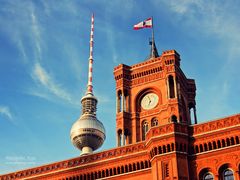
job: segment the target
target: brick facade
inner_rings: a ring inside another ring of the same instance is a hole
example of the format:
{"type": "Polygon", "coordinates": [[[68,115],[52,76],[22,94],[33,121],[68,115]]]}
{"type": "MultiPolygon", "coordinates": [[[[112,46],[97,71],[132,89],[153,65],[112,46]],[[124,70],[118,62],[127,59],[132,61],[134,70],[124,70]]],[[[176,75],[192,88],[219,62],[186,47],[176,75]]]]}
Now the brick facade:
{"type": "Polygon", "coordinates": [[[114,68],[114,75],[116,82],[116,131],[117,147],[112,149],[79,157],[28,169],[3,175],[0,175],[0,180],[17,179],[46,179],[69,180],[112,179],[147,179],[160,180],[164,179],[168,180],[177,179],[187,180],[214,179],[234,178],[234,180],[239,180],[240,160],[239,128],[240,120],[240,114],[235,115],[203,123],[197,124],[196,107],[195,97],[196,93],[195,80],[186,78],[180,67],[180,55],[174,50],[164,51],[160,57],[151,59],[132,66],[128,66],[122,64],[114,68]],[[150,107],[144,107],[143,97],[152,94],[149,98],[154,97],[145,105],[150,107]],[[150,106],[152,101],[156,101],[156,105],[150,106]]]}

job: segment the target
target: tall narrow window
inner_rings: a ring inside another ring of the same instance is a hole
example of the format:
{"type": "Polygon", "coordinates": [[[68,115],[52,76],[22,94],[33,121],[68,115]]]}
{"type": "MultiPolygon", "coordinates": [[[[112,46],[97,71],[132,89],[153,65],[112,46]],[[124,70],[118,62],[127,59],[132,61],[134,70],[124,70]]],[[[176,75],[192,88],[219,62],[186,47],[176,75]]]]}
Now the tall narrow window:
{"type": "Polygon", "coordinates": [[[142,126],[142,140],[145,140],[147,131],[148,131],[148,125],[147,121],[143,121],[142,126]]]}
{"type": "Polygon", "coordinates": [[[117,141],[118,147],[123,145],[122,142],[122,130],[120,129],[118,130],[118,134],[117,141]]]}
{"type": "Polygon", "coordinates": [[[193,123],[197,124],[197,120],[196,109],[195,104],[191,103],[190,102],[188,106],[189,108],[190,117],[190,121],[193,125],[193,123]],[[194,123],[193,121],[194,119],[194,123]]]}
{"type": "Polygon", "coordinates": [[[123,98],[122,96],[123,100],[123,106],[122,104],[123,108],[124,113],[125,112],[129,112],[129,94],[127,90],[124,90],[123,93],[123,98]]]}
{"type": "Polygon", "coordinates": [[[122,94],[121,90],[118,91],[117,100],[117,110],[118,114],[120,112],[122,112],[122,94]]]}
{"type": "Polygon", "coordinates": [[[174,79],[172,75],[171,74],[168,78],[169,92],[169,98],[175,98],[175,92],[174,83],[174,79]]]}

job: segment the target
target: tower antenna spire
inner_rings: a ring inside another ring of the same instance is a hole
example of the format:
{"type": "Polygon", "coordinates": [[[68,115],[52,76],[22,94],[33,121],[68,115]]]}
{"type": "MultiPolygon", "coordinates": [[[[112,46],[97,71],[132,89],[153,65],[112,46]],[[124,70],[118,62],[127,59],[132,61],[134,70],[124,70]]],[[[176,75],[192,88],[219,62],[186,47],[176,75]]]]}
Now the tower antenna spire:
{"type": "Polygon", "coordinates": [[[94,40],[93,42],[94,34],[94,14],[92,14],[91,21],[91,26],[90,41],[90,45],[89,60],[88,78],[87,90],[86,94],[93,94],[92,76],[93,66],[93,52],[94,40]]]}

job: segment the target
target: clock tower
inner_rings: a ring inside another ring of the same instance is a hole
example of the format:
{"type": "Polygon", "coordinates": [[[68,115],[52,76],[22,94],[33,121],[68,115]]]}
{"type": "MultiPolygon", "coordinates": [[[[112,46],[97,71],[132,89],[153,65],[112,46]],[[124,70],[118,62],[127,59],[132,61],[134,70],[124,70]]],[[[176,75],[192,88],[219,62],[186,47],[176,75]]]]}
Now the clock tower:
{"type": "Polygon", "coordinates": [[[151,127],[163,125],[170,123],[176,123],[189,124],[197,123],[195,101],[196,88],[194,80],[186,77],[180,67],[180,55],[174,50],[163,51],[160,57],[153,57],[143,62],[130,66],[121,64],[114,68],[114,75],[116,83],[116,120],[117,146],[122,146],[146,140],[146,134],[151,127]]]}

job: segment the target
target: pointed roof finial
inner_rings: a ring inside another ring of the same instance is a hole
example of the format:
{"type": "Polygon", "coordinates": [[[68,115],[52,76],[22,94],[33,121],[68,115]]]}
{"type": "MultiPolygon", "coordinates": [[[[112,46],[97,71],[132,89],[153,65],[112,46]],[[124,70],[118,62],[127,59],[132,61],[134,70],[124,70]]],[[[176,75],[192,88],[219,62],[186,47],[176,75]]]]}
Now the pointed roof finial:
{"type": "Polygon", "coordinates": [[[149,41],[149,45],[151,45],[150,57],[148,58],[155,58],[159,57],[158,51],[156,47],[154,39],[151,38],[149,41]]]}
{"type": "Polygon", "coordinates": [[[93,67],[92,69],[93,61],[93,52],[94,40],[93,42],[94,34],[94,14],[92,14],[91,22],[91,26],[90,41],[90,49],[89,60],[89,64],[88,79],[87,90],[86,94],[93,94],[92,78],[92,73],[93,67]]]}
{"type": "Polygon", "coordinates": [[[152,16],[152,38],[149,42],[149,43],[151,46],[150,58],[154,58],[159,57],[157,49],[155,44],[154,33],[153,18],[152,16]]]}

